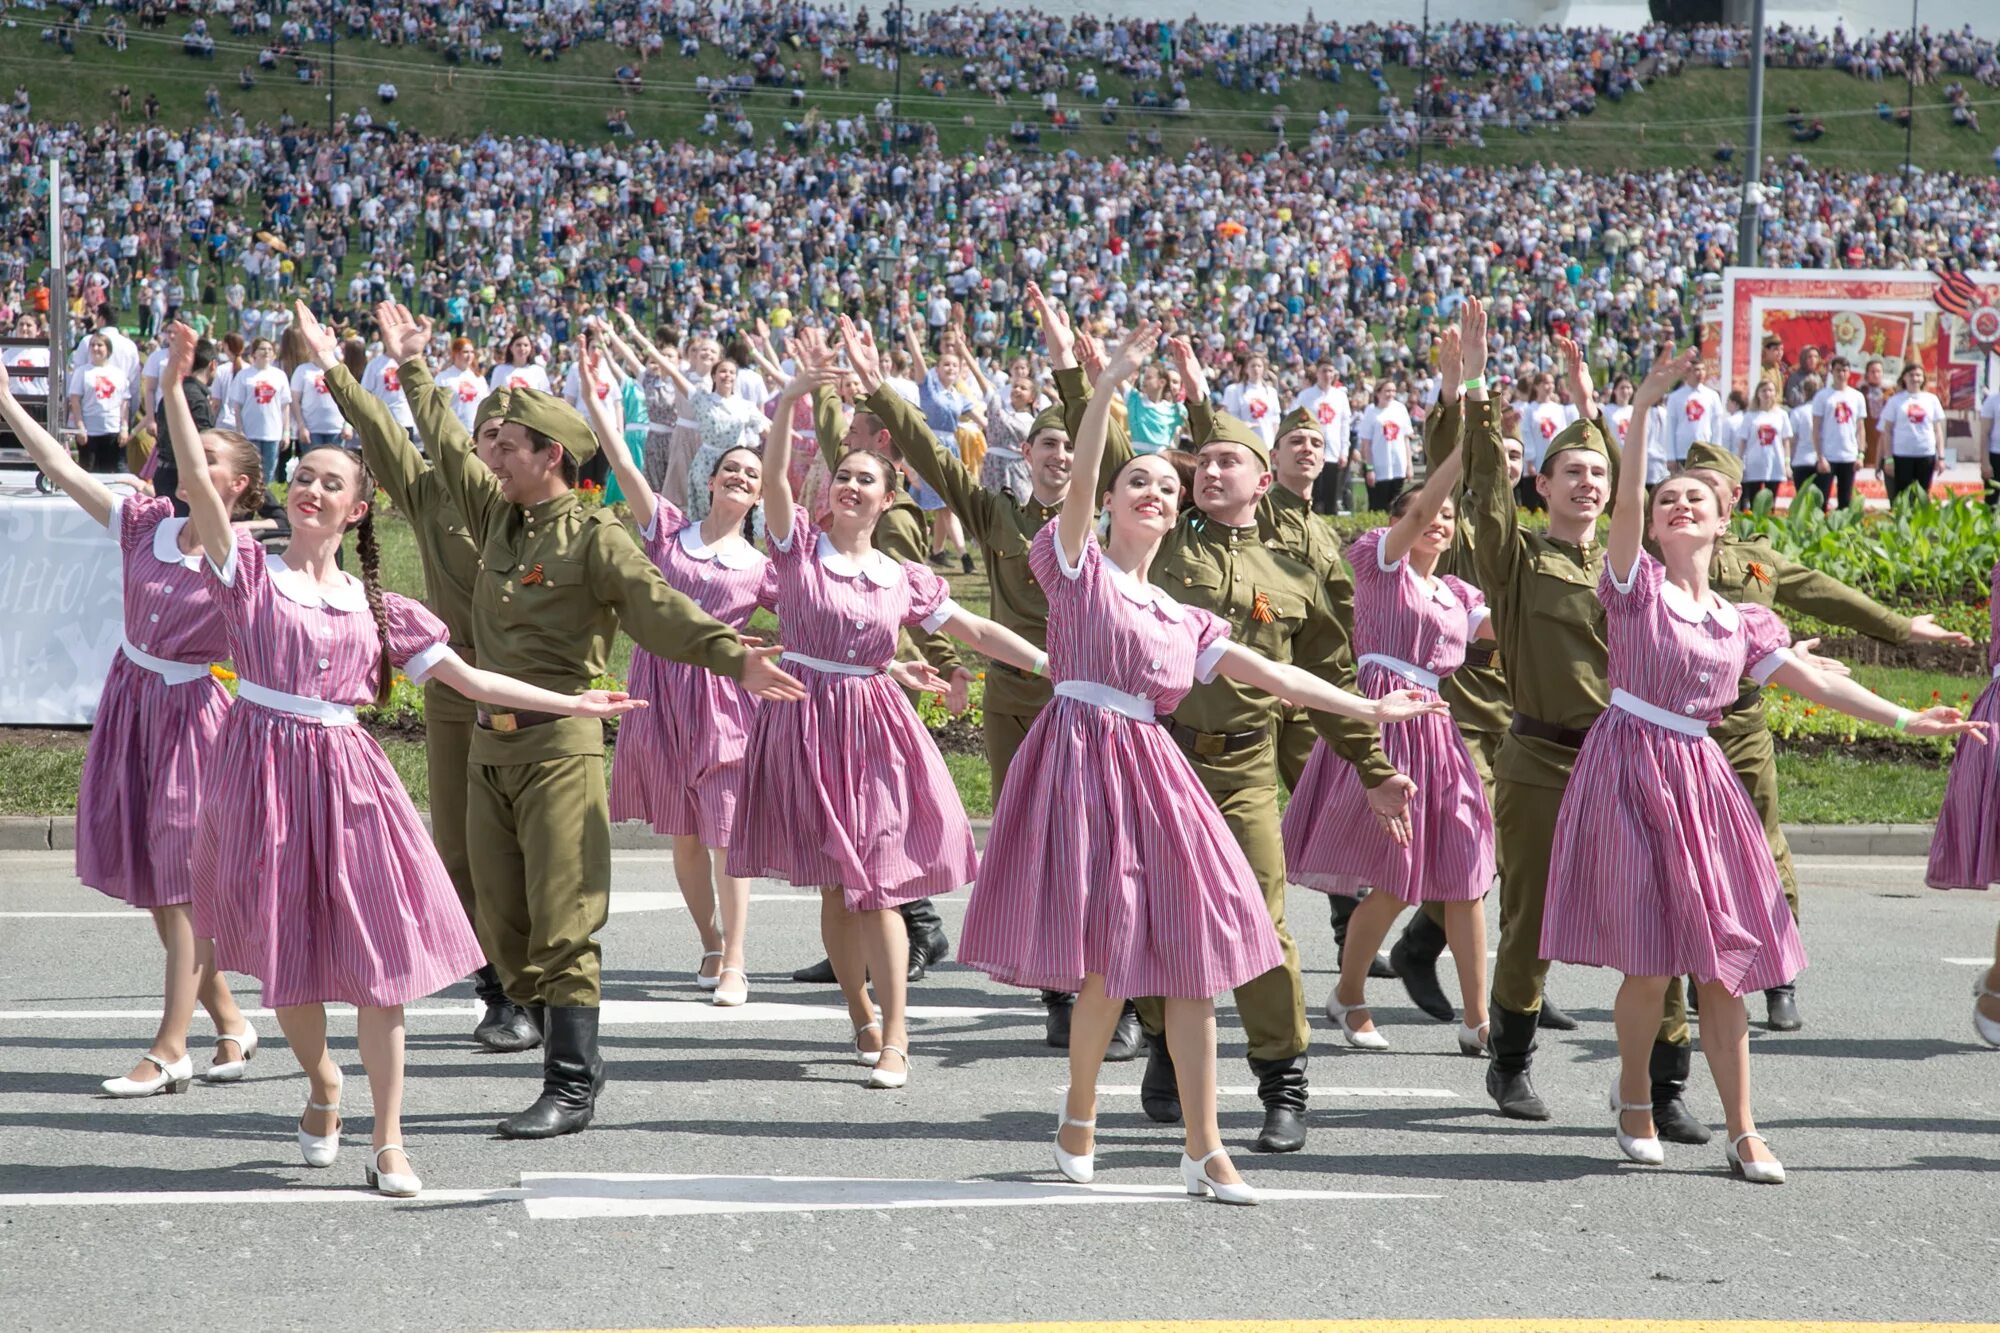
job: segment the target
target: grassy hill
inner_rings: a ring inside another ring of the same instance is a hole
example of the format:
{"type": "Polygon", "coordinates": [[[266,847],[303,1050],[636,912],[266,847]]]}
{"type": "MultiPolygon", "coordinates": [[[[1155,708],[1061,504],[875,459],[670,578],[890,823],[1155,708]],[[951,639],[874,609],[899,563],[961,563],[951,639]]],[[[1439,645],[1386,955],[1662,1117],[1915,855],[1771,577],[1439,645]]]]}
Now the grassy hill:
{"type": "MultiPolygon", "coordinates": [[[[374,90],[385,77],[400,89],[394,113],[403,125],[433,135],[538,133],[602,143],[606,111],[623,105],[640,137],[695,138],[706,104],[694,83],[698,75],[724,76],[740,68],[712,49],[689,61],[669,53],[647,68],[645,92],[627,97],[611,77],[626,55],[603,43],[581,48],[551,64],[529,59],[511,42],[503,67],[449,66],[429,52],[341,40],[334,50],[334,108],[349,113],[366,104],[379,121],[388,117],[374,90]]],[[[324,125],[328,117],[328,89],[300,84],[286,61],[246,92],[236,82],[240,67],[255,63],[256,46],[219,37],[217,58],[205,61],[182,54],[178,18],[162,33],[132,31],[127,52],[112,51],[94,32],[80,35],[74,57],[41,40],[37,13],[15,9],[20,26],[0,27],[0,74],[28,86],[39,119],[98,121],[117,116],[113,89],[130,85],[135,123],[148,92],[158,95],[161,122],[179,127],[205,120],[204,91],[214,84],[226,111],[273,123],[287,109],[304,125],[324,125]]],[[[1492,130],[1485,150],[1430,151],[1433,159],[1490,163],[1540,162],[1592,169],[1707,165],[1720,138],[1746,145],[1747,72],[1704,69],[1652,83],[1647,93],[1536,134],[1492,130]]],[[[1905,158],[1905,133],[1873,111],[1879,98],[1901,106],[1904,85],[1869,83],[1832,71],[1771,70],[1766,81],[1766,153],[1782,156],[1796,148],[1815,164],[1854,170],[1897,171],[1905,158]],[[1816,145],[1793,146],[1783,120],[1791,107],[1827,123],[1829,134],[1816,145]]],[[[1275,102],[1287,105],[1293,141],[1303,141],[1319,108],[1345,105],[1356,118],[1375,113],[1375,91],[1357,75],[1341,86],[1315,81],[1293,85],[1281,100],[1225,91],[1204,78],[1189,84],[1195,108],[1187,118],[1159,118],[1129,110],[1133,83],[1114,71],[1101,72],[1102,86],[1127,104],[1116,127],[1101,127],[1091,103],[1073,106],[1087,126],[1063,143],[1089,155],[1124,152],[1128,127],[1160,125],[1167,151],[1181,151],[1198,138],[1258,151],[1276,142],[1268,123],[1275,102]]],[[[918,60],[906,65],[901,113],[936,124],[947,149],[978,147],[989,135],[1002,139],[1016,115],[1039,122],[1040,105],[1021,95],[1004,105],[969,93],[938,96],[912,91],[918,60]]],[[[1913,156],[1925,169],[1988,173],[2000,131],[2000,107],[1989,107],[1991,125],[1981,134],[1952,128],[1938,88],[1918,89],[1913,156]]],[[[893,74],[856,67],[845,90],[823,87],[810,74],[806,106],[829,118],[872,108],[894,90],[893,74]]],[[[786,118],[799,119],[782,90],[758,89],[745,103],[760,140],[777,137],[786,118]]],[[[1407,97],[1415,79],[1396,69],[1391,86],[1407,97]]]]}

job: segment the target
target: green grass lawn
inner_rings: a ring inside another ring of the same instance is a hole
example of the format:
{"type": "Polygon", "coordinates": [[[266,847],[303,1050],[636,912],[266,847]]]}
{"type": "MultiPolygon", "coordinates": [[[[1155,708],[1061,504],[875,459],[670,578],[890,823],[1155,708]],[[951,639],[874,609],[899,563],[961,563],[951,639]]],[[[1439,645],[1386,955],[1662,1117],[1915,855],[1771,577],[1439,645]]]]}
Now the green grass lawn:
{"type": "MultiPolygon", "coordinates": [[[[725,75],[740,68],[712,48],[690,61],[670,52],[647,67],[645,92],[628,98],[610,76],[629,57],[606,44],[585,45],[550,65],[524,58],[511,40],[503,67],[448,67],[434,53],[341,40],[336,51],[334,109],[349,114],[364,104],[380,122],[388,117],[373,90],[386,77],[399,87],[394,112],[404,126],[432,135],[539,134],[585,141],[607,141],[603,118],[609,108],[625,106],[640,137],[694,139],[706,105],[694,78],[725,75]]],[[[256,53],[218,31],[219,56],[210,62],[185,56],[178,45],[186,20],[174,18],[163,35],[132,30],[129,51],[117,54],[90,32],[81,35],[73,58],[38,39],[47,14],[18,11],[20,27],[0,30],[0,64],[29,86],[39,120],[96,122],[114,116],[113,87],[130,84],[136,111],[148,92],[158,94],[163,124],[186,125],[203,121],[206,87],[217,86],[225,110],[274,124],[284,110],[311,127],[327,122],[327,88],[300,85],[288,68],[259,73],[255,90],[239,90],[236,71],[256,53]]],[[[1718,138],[1746,145],[1747,71],[1696,69],[1563,125],[1531,134],[1493,130],[1486,149],[1430,150],[1436,160],[1493,163],[1546,162],[1598,170],[1709,164],[1718,138]]],[[[1303,143],[1319,109],[1346,106],[1356,118],[1375,114],[1376,94],[1358,74],[1339,85],[1314,80],[1294,83],[1277,99],[1224,90],[1204,75],[1188,81],[1194,110],[1183,120],[1125,111],[1116,127],[1100,126],[1094,105],[1064,98],[1086,127],[1058,145],[1050,132],[1043,145],[1103,156],[1125,152],[1127,128],[1160,126],[1167,150],[1180,153],[1200,139],[1261,152],[1277,142],[1267,125],[1274,105],[1288,107],[1290,139],[1303,143]]],[[[1780,157],[1796,149],[1816,164],[1863,170],[1893,170],[1904,158],[1904,132],[1873,113],[1878,98],[1902,105],[1903,85],[1869,83],[1832,71],[1770,70],[1766,80],[1766,151],[1780,157]],[[1828,124],[1828,136],[1814,145],[1792,145],[1783,119],[1791,106],[1828,124]]],[[[978,149],[990,135],[1002,141],[1017,114],[1039,123],[1039,103],[1020,95],[1005,104],[957,90],[942,98],[910,91],[920,60],[910,60],[900,113],[936,125],[946,150],[978,149]]],[[[1914,161],[1930,170],[1991,171],[1992,138],[1952,128],[1939,85],[1918,90],[1914,161]]],[[[896,83],[889,72],[857,67],[842,91],[818,83],[815,58],[807,60],[807,106],[828,119],[872,108],[896,83]]],[[[759,140],[779,136],[783,120],[804,115],[787,108],[784,90],[758,89],[745,101],[759,140]]],[[[1101,85],[1130,106],[1135,84],[1114,70],[1100,70],[1101,85]]],[[[1392,88],[1406,99],[1415,84],[1412,72],[1396,67],[1387,74],[1392,88]]]]}

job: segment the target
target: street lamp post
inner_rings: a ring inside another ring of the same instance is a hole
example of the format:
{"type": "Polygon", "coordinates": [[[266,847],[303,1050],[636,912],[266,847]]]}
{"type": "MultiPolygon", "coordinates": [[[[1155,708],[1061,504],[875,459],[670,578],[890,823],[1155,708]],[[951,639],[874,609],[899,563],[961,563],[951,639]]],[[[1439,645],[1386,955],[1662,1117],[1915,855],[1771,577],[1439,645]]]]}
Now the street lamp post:
{"type": "Polygon", "coordinates": [[[1748,159],[1743,170],[1739,222],[1738,264],[1755,266],[1759,256],[1764,95],[1765,37],[1765,0],[1753,0],[1749,102],[1750,139],[1748,159]]]}

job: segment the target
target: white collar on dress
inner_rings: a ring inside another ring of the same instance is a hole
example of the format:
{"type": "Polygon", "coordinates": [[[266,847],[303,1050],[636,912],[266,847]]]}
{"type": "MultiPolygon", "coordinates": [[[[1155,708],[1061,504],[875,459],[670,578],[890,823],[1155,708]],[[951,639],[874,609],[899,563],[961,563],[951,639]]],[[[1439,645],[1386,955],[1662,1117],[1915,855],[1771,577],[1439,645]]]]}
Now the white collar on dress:
{"type": "Polygon", "coordinates": [[[729,569],[744,569],[756,566],[764,557],[739,536],[724,539],[716,544],[705,544],[702,540],[699,523],[689,522],[680,530],[679,543],[684,553],[691,558],[717,564],[729,569]]]}
{"type": "Polygon", "coordinates": [[[1167,621],[1178,623],[1184,619],[1185,608],[1155,585],[1141,581],[1105,557],[1102,563],[1111,575],[1111,584],[1129,601],[1154,611],[1167,621]]]}
{"type": "Polygon", "coordinates": [[[352,575],[343,573],[344,583],[332,586],[325,586],[312,579],[306,571],[291,569],[278,555],[266,554],[267,573],[272,586],[288,600],[303,606],[350,613],[365,612],[368,608],[364,584],[352,575]]]}
{"type": "Polygon", "coordinates": [[[1430,600],[1442,606],[1451,607],[1460,605],[1456,595],[1448,583],[1440,576],[1433,574],[1429,579],[1418,579],[1424,595],[1430,600]]]}
{"type": "Polygon", "coordinates": [[[201,567],[201,552],[190,555],[184,554],[179,547],[179,537],[189,520],[184,517],[168,517],[156,525],[152,546],[152,554],[159,563],[179,566],[192,571],[199,571],[201,567]]]}
{"type": "Polygon", "coordinates": [[[1697,605],[1689,594],[1677,585],[1664,581],[1661,587],[1661,598],[1669,611],[1679,618],[1691,624],[1700,624],[1712,618],[1727,633],[1735,633],[1740,623],[1740,615],[1735,605],[1719,597],[1711,589],[1707,605],[1697,605]]]}
{"type": "Polygon", "coordinates": [[[835,549],[826,533],[820,533],[816,548],[816,559],[828,572],[841,577],[851,578],[859,575],[880,588],[896,587],[904,577],[902,567],[878,550],[871,550],[868,563],[864,565],[835,549]]]}

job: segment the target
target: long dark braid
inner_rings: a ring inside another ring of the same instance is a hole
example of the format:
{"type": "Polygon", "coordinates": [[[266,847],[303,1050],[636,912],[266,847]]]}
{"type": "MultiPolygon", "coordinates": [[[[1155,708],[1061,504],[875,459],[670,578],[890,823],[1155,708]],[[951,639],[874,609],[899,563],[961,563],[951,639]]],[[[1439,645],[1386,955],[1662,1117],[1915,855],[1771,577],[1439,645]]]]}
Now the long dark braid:
{"type": "Polygon", "coordinates": [[[360,465],[359,455],[354,455],[359,473],[358,486],[363,496],[370,501],[370,507],[355,528],[356,544],[367,603],[377,629],[380,642],[375,705],[384,706],[389,702],[394,678],[394,669],[389,650],[390,631],[379,573],[380,552],[374,525],[373,495],[374,483],[365,465],[360,465]]]}

